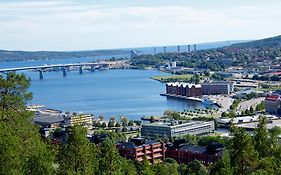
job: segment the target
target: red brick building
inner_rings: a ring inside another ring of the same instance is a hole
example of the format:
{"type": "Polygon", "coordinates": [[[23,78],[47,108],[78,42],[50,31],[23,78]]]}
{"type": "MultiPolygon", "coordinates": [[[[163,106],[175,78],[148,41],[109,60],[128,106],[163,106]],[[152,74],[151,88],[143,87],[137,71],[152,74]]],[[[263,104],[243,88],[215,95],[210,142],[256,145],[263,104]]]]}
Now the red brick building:
{"type": "Polygon", "coordinates": [[[166,86],[166,93],[168,94],[179,95],[189,97],[195,97],[202,96],[202,90],[201,85],[197,84],[180,83],[176,82],[177,83],[167,83],[166,86]]]}
{"type": "Polygon", "coordinates": [[[154,140],[146,140],[143,138],[134,138],[129,141],[131,142],[122,142],[117,144],[118,152],[119,150],[120,155],[126,158],[133,160],[142,161],[146,158],[151,164],[162,162],[165,160],[165,155],[166,149],[165,144],[154,140]]]}
{"type": "Polygon", "coordinates": [[[281,96],[277,94],[268,94],[265,98],[265,108],[266,112],[272,114],[276,114],[278,113],[278,109],[281,108],[281,96]]]}
{"type": "Polygon", "coordinates": [[[171,145],[167,145],[166,156],[167,157],[175,159],[178,163],[188,164],[189,163],[194,160],[198,160],[205,165],[208,165],[213,163],[219,159],[222,155],[223,151],[222,150],[223,146],[219,144],[211,144],[206,147],[189,144],[183,144],[177,146],[171,145]]]}

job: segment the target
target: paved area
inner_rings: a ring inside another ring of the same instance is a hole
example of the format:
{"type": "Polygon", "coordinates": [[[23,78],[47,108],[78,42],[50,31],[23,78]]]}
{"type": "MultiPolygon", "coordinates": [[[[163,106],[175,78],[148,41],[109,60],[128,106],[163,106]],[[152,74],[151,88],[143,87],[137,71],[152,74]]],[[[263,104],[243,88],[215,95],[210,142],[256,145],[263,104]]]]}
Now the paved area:
{"type": "MultiPolygon", "coordinates": [[[[238,124],[235,126],[242,127],[248,129],[253,129],[257,127],[258,122],[253,122],[249,123],[238,124]]],[[[281,127],[281,119],[276,119],[278,120],[272,120],[272,123],[268,123],[267,126],[268,129],[271,129],[275,126],[277,126],[281,127]]]]}
{"type": "Polygon", "coordinates": [[[243,111],[250,108],[251,106],[256,107],[256,105],[260,103],[266,99],[263,97],[258,97],[260,98],[256,98],[241,102],[242,103],[239,103],[237,110],[237,111],[241,112],[243,109],[243,111]]]}
{"type": "Polygon", "coordinates": [[[214,102],[215,102],[220,105],[221,105],[221,107],[218,112],[219,113],[225,112],[228,111],[234,100],[234,99],[227,95],[211,95],[213,96],[208,96],[208,98],[214,102]]]}

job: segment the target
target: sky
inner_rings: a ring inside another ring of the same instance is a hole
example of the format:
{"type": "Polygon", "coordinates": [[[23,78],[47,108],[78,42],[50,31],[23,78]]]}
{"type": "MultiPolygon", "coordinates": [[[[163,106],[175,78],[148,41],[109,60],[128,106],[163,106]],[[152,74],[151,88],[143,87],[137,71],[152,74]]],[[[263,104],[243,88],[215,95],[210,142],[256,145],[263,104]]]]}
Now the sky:
{"type": "Polygon", "coordinates": [[[120,48],[173,45],[202,43],[218,41],[238,40],[259,39],[279,35],[281,34],[281,0],[164,0],[57,0],[0,0],[0,49],[11,50],[58,50],[62,51],[81,50],[90,50],[120,48]]]}

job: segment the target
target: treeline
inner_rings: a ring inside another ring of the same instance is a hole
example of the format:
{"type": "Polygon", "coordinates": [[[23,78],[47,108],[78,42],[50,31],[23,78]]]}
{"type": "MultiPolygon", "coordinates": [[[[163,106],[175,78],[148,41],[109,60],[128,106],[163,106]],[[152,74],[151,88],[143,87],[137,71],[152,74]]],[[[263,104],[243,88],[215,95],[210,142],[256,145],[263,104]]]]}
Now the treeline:
{"type": "Polygon", "coordinates": [[[280,77],[276,75],[271,76],[269,75],[259,75],[255,74],[252,78],[254,80],[269,81],[280,81],[280,77]]]}
{"type": "Polygon", "coordinates": [[[252,42],[248,42],[240,44],[236,44],[229,46],[221,48],[212,49],[187,52],[161,53],[154,55],[143,55],[135,57],[131,61],[133,66],[135,66],[139,68],[154,67],[158,68],[170,62],[175,61],[177,62],[177,66],[193,68],[197,68],[208,69],[212,71],[216,71],[223,70],[230,66],[242,66],[256,68],[256,62],[264,62],[264,60],[269,60],[276,64],[280,61],[278,59],[281,55],[281,36],[276,37],[262,40],[257,40],[252,42]]]}
{"type": "MultiPolygon", "coordinates": [[[[205,166],[200,162],[195,160],[186,165],[177,163],[172,159],[166,159],[164,163],[150,165],[146,159],[141,162],[128,160],[120,156],[114,142],[120,138],[113,134],[107,139],[99,145],[92,144],[87,138],[85,128],[78,126],[68,128],[68,136],[66,142],[58,145],[50,144],[49,140],[40,137],[39,128],[32,124],[33,113],[26,111],[25,105],[27,101],[31,100],[32,94],[27,91],[30,81],[24,76],[10,73],[5,77],[0,76],[0,174],[21,174],[36,175],[40,174],[49,175],[55,174],[68,175],[78,174],[117,175],[185,175],[189,174],[200,175],[242,175],[249,174],[253,175],[264,174],[279,174],[281,171],[281,147],[277,136],[281,133],[280,128],[276,127],[269,131],[266,129],[266,118],[261,116],[259,121],[258,128],[254,131],[253,135],[248,134],[244,129],[231,127],[231,138],[202,139],[196,143],[203,145],[211,141],[222,141],[227,146],[221,159],[213,165],[205,166]]],[[[189,136],[190,142],[193,137],[189,136]]]]}
{"type": "Polygon", "coordinates": [[[264,48],[281,47],[281,35],[277,36],[264,39],[254,41],[243,43],[239,43],[231,45],[230,47],[235,48],[264,48]]]}
{"type": "Polygon", "coordinates": [[[106,50],[86,51],[74,51],[70,52],[56,51],[32,51],[34,52],[28,51],[14,51],[0,50],[0,62],[22,61],[33,60],[42,60],[57,59],[76,58],[90,57],[99,56],[116,55],[125,54],[129,54],[129,51],[123,50],[106,50]]]}

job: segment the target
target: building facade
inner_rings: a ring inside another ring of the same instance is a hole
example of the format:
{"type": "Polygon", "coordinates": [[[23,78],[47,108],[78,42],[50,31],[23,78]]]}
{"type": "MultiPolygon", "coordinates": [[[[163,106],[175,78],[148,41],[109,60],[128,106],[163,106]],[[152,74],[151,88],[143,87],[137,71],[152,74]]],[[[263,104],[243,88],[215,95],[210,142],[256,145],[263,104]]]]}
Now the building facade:
{"type": "Polygon", "coordinates": [[[214,121],[202,122],[204,121],[191,121],[187,122],[181,121],[173,121],[171,122],[161,122],[146,124],[142,125],[141,131],[141,135],[144,137],[148,136],[151,137],[162,137],[166,136],[171,138],[183,135],[188,135],[186,134],[193,135],[205,135],[210,133],[214,131],[214,121]]]}
{"type": "Polygon", "coordinates": [[[69,116],[65,117],[64,123],[67,127],[68,126],[80,125],[88,127],[92,127],[93,123],[93,117],[90,115],[76,115],[72,116],[69,116]]]}
{"type": "Polygon", "coordinates": [[[211,82],[209,83],[204,83],[200,86],[202,86],[202,94],[205,95],[218,95],[223,94],[227,95],[231,93],[233,90],[232,86],[230,82],[211,82]]]}
{"type": "Polygon", "coordinates": [[[273,114],[277,114],[278,110],[281,106],[281,96],[276,94],[270,94],[266,96],[265,99],[265,109],[267,113],[273,114]]]}
{"type": "Polygon", "coordinates": [[[223,94],[227,95],[231,93],[233,91],[233,87],[231,83],[229,82],[214,82],[199,84],[193,84],[176,82],[174,83],[167,83],[166,86],[166,94],[176,95],[190,97],[198,97],[204,95],[219,95],[223,94]]]}
{"type": "Polygon", "coordinates": [[[202,96],[202,92],[201,85],[197,84],[193,84],[183,83],[175,82],[177,83],[167,83],[166,86],[166,93],[168,94],[184,96],[189,97],[195,97],[202,96]]]}
{"type": "Polygon", "coordinates": [[[165,160],[165,156],[166,148],[164,143],[153,140],[147,140],[143,138],[134,138],[129,141],[131,142],[122,142],[117,144],[117,148],[121,156],[122,156],[129,159],[139,161],[143,161],[145,158],[152,164],[163,162],[165,160]]]}
{"type": "Polygon", "coordinates": [[[213,163],[215,162],[222,156],[223,152],[223,145],[219,144],[211,144],[205,147],[196,145],[188,144],[183,144],[179,145],[167,145],[166,156],[168,158],[172,158],[178,162],[180,164],[187,164],[193,161],[193,160],[197,160],[204,164],[204,165],[208,165],[213,163]]]}

